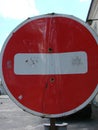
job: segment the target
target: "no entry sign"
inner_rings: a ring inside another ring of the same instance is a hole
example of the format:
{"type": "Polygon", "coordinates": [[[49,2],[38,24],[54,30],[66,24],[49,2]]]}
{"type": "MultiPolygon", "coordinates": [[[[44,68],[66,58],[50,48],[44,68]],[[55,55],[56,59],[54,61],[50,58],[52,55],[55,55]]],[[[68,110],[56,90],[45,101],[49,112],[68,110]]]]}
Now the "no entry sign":
{"type": "Polygon", "coordinates": [[[94,32],[90,28],[90,27],[80,20],[72,16],[61,15],[53,14],[55,15],[49,14],[51,15],[46,15],[32,18],[28,19],[21,24],[15,29],[13,31],[6,40],[1,53],[1,66],[2,72],[1,77],[5,88],[8,94],[15,103],[19,106],[26,111],[31,113],[35,115],[46,117],[57,117],[69,115],[81,109],[87,105],[94,97],[98,90],[97,86],[98,80],[98,46],[97,44],[98,40],[94,32]]]}

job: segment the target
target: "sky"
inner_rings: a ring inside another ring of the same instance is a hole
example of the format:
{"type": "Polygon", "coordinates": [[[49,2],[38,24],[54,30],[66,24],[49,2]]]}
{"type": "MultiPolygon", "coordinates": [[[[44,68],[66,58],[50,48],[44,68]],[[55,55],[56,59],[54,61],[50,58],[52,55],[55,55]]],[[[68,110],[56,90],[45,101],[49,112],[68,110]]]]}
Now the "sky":
{"type": "Polygon", "coordinates": [[[18,25],[22,22],[29,17],[32,17],[40,15],[54,12],[55,13],[71,15],[75,16],[85,21],[87,16],[91,1],[92,0],[0,0],[0,52],[4,43],[4,42],[8,36],[13,30],[18,25]]]}

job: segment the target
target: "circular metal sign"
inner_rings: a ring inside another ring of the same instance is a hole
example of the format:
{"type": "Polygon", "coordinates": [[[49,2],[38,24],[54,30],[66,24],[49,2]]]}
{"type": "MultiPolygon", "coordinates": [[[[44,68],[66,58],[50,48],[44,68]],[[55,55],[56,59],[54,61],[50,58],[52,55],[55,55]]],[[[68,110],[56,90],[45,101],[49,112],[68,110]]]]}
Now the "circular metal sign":
{"type": "Polygon", "coordinates": [[[80,20],[72,16],[53,14],[55,15],[49,14],[51,15],[46,15],[32,18],[28,19],[21,24],[10,34],[5,43],[2,49],[1,56],[1,66],[2,72],[1,77],[5,88],[8,94],[15,103],[19,106],[26,111],[38,116],[49,117],[57,117],[69,115],[73,113],[78,111],[87,105],[94,97],[98,90],[97,86],[98,80],[98,48],[97,44],[98,40],[94,33],[90,28],[90,27],[80,20]]]}

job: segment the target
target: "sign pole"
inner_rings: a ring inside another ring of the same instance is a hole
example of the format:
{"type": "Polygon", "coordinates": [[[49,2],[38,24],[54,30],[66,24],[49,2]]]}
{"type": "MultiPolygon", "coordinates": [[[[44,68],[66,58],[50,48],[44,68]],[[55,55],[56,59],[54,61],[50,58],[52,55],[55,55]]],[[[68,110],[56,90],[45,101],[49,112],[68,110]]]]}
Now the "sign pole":
{"type": "Polygon", "coordinates": [[[57,119],[53,118],[50,118],[50,130],[57,130],[55,124],[55,120],[57,119]]]}

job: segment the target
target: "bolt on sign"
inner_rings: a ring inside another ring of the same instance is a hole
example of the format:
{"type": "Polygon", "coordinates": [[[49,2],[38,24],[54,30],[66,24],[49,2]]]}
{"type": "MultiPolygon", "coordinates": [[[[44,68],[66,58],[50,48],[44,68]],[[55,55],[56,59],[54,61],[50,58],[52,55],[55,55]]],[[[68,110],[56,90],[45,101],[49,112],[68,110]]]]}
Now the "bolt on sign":
{"type": "Polygon", "coordinates": [[[98,90],[97,84],[98,82],[98,39],[94,32],[93,32],[89,26],[79,19],[73,16],[58,14],[49,14],[47,15],[42,15],[37,17],[33,17],[26,20],[13,30],[6,40],[2,49],[1,54],[1,71],[2,69],[1,77],[5,88],[10,98],[19,106],[26,111],[38,116],[47,117],[59,117],[69,115],[78,111],[85,107],[94,97],[98,90]]]}

